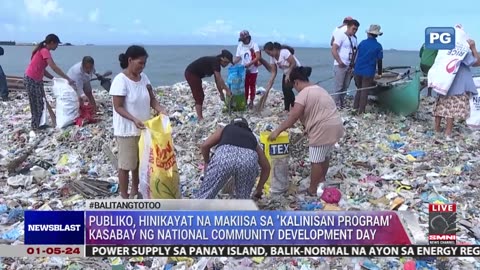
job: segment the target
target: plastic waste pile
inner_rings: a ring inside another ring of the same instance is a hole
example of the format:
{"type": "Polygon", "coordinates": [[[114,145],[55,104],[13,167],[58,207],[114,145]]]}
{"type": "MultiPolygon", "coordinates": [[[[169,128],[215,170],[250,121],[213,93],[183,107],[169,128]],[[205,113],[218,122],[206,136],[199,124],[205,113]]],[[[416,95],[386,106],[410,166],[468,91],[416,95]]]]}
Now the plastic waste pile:
{"type": "MultiPolygon", "coordinates": [[[[480,244],[480,176],[480,134],[458,126],[459,137],[449,142],[433,134],[431,110],[433,98],[424,98],[419,112],[414,116],[402,117],[384,113],[374,108],[366,108],[371,112],[359,117],[347,111],[341,111],[347,132],[345,138],[336,145],[326,183],[319,187],[318,198],[307,197],[301,192],[308,187],[310,170],[307,145],[300,124],[289,130],[289,171],[290,185],[286,193],[279,195],[267,195],[257,202],[260,209],[273,210],[329,211],[342,210],[380,210],[413,211],[422,226],[423,234],[427,234],[428,202],[457,203],[458,231],[459,242],[466,245],[480,244]]],[[[0,103],[1,119],[0,126],[0,244],[15,245],[23,242],[23,211],[29,209],[82,209],[86,198],[117,198],[115,163],[115,144],[111,130],[112,105],[106,91],[95,91],[101,114],[97,123],[71,127],[61,130],[50,130],[34,133],[29,130],[30,118],[28,100],[23,93],[14,93],[17,101],[0,103]]],[[[9,269],[143,269],[371,269],[480,269],[479,258],[434,258],[425,259],[403,258],[231,258],[122,258],[96,259],[51,257],[47,258],[0,258],[0,265],[9,269]]],[[[170,86],[156,88],[160,102],[168,108],[173,128],[173,136],[183,198],[189,198],[194,194],[201,180],[203,169],[199,146],[218,126],[228,124],[232,117],[243,115],[249,122],[255,134],[274,128],[284,119],[282,95],[280,91],[271,91],[265,108],[260,114],[253,111],[227,113],[212,83],[204,82],[206,96],[204,116],[206,121],[198,123],[193,107],[193,100],[187,84],[183,82],[170,86]]]]}

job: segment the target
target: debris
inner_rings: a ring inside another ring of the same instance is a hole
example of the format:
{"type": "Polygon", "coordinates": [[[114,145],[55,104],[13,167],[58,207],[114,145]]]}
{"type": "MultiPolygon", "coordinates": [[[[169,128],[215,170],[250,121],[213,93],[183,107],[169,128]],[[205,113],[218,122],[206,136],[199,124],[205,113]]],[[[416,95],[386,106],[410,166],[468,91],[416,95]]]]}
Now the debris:
{"type": "Polygon", "coordinates": [[[341,197],[341,193],[337,188],[333,187],[328,187],[323,190],[323,194],[321,195],[321,199],[327,203],[332,204],[336,204],[340,201],[341,197]]]}
{"type": "MultiPolygon", "coordinates": [[[[408,117],[386,114],[377,108],[369,108],[370,113],[357,117],[347,110],[340,111],[347,134],[337,145],[331,156],[326,182],[319,187],[320,195],[329,193],[329,189],[341,192],[340,199],[310,198],[300,193],[309,185],[310,168],[307,142],[300,123],[289,129],[288,191],[274,196],[268,194],[256,202],[261,210],[337,211],[350,210],[393,210],[413,212],[421,225],[415,230],[415,235],[427,235],[428,203],[456,203],[459,222],[457,226],[459,239],[464,244],[480,244],[480,195],[478,181],[480,170],[480,133],[459,125],[455,126],[456,139],[451,141],[433,138],[432,109],[434,98],[424,97],[418,113],[408,117]]],[[[0,178],[5,184],[0,186],[0,241],[8,245],[23,242],[23,210],[28,209],[54,210],[59,209],[84,209],[84,199],[115,198],[118,189],[115,157],[117,146],[111,131],[112,106],[107,91],[95,91],[99,112],[95,117],[99,122],[67,127],[63,130],[48,130],[30,134],[30,114],[26,93],[12,91],[11,96],[18,102],[1,104],[2,118],[0,129],[3,139],[0,143],[0,178]]],[[[226,113],[212,82],[204,82],[205,100],[204,122],[197,123],[190,90],[186,82],[155,89],[161,103],[168,108],[173,130],[172,134],[179,171],[182,197],[190,199],[199,187],[203,170],[199,145],[219,126],[229,123],[232,117],[245,116],[255,134],[274,129],[287,116],[281,114],[283,107],[281,91],[271,90],[264,109],[259,113],[253,111],[226,113]]],[[[58,259],[46,258],[4,258],[2,267],[10,269],[50,269],[56,267],[73,270],[84,269],[211,269],[354,269],[432,269],[440,263],[408,258],[282,258],[169,258],[112,258],[105,260],[98,258],[81,258],[58,259]]],[[[449,269],[479,269],[479,258],[447,258],[444,264],[449,269]]],[[[56,101],[49,100],[53,107],[56,101]]],[[[47,97],[51,96],[47,87],[47,97]]],[[[222,194],[227,198],[232,195],[222,194]]]]}

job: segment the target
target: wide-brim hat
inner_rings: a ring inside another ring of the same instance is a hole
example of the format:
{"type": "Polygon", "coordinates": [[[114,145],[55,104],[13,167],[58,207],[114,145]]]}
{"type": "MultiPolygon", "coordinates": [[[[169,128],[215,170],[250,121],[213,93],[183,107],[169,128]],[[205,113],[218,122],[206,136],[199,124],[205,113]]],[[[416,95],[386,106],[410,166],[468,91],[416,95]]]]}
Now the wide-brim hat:
{"type": "Polygon", "coordinates": [[[383,35],[383,32],[381,30],[381,26],[376,24],[372,24],[372,26],[371,24],[368,30],[366,30],[366,33],[375,35],[379,36],[383,35]]]}

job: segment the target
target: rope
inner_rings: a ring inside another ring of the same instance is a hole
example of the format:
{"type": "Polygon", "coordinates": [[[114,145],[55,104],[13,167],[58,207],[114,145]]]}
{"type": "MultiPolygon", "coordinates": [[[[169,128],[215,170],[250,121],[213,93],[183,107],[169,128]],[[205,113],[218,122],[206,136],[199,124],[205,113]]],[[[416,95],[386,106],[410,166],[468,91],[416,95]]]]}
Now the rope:
{"type": "Polygon", "coordinates": [[[334,76],[327,78],[317,81],[315,84],[317,84],[330,80],[334,78],[334,76]]]}
{"type": "Polygon", "coordinates": [[[378,86],[379,85],[375,85],[373,86],[367,87],[355,89],[356,90],[349,90],[341,92],[336,92],[338,93],[329,94],[332,96],[344,94],[352,92],[368,90],[377,88],[378,86]]]}

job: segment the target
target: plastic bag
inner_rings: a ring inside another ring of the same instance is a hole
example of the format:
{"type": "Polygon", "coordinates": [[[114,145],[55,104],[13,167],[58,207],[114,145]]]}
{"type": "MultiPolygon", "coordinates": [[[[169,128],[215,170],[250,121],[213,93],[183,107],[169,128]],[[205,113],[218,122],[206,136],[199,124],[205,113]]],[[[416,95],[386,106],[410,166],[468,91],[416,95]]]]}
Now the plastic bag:
{"type": "Polygon", "coordinates": [[[240,65],[229,67],[228,72],[227,85],[231,91],[232,95],[231,100],[227,98],[227,106],[230,105],[232,110],[237,111],[243,111],[246,109],[245,90],[245,67],[240,65]]]}
{"type": "Polygon", "coordinates": [[[139,175],[140,179],[139,188],[144,199],[177,199],[181,197],[180,181],[178,169],[175,155],[173,142],[171,134],[172,130],[170,122],[168,117],[164,115],[160,115],[149,120],[144,123],[146,128],[142,131],[139,143],[139,175]]]}
{"type": "Polygon", "coordinates": [[[80,106],[77,94],[75,90],[69,85],[68,81],[62,78],[53,78],[53,92],[56,98],[56,123],[58,128],[64,128],[68,126],[73,124],[75,120],[79,115],[79,106],[80,106]]]}
{"type": "Polygon", "coordinates": [[[289,179],[289,167],[288,163],[289,159],[289,136],[287,132],[283,132],[273,141],[268,141],[268,136],[272,133],[267,131],[260,134],[260,144],[266,156],[269,161],[271,166],[271,170],[270,175],[266,183],[264,188],[267,194],[269,193],[274,194],[280,194],[288,191],[290,182],[289,179]]]}
{"type": "Polygon", "coordinates": [[[47,103],[46,104],[47,100],[45,99],[44,99],[42,115],[40,119],[40,126],[44,126],[48,125],[48,116],[47,103]]]}
{"type": "MultiPolygon", "coordinates": [[[[477,95],[472,95],[470,98],[470,115],[468,119],[466,120],[466,124],[472,129],[476,130],[480,129],[480,97],[477,93],[477,95]]],[[[474,77],[474,81],[477,88],[477,91],[480,92],[480,77],[474,77]]]]}

